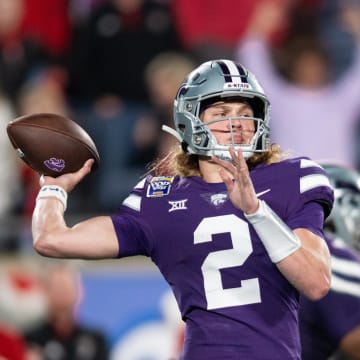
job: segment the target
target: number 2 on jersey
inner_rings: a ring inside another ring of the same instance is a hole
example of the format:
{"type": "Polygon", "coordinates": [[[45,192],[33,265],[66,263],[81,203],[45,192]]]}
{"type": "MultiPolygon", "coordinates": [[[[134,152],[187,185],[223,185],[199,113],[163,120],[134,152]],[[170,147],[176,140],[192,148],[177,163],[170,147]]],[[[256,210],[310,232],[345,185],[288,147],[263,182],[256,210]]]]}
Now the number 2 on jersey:
{"type": "Polygon", "coordinates": [[[245,221],[232,214],[220,216],[204,218],[197,227],[194,233],[194,244],[198,244],[212,241],[212,235],[220,233],[230,233],[233,248],[229,249],[210,252],[205,259],[201,267],[204,281],[204,286],[208,309],[215,309],[243,305],[252,304],[261,302],[260,289],[258,278],[244,279],[240,281],[239,287],[224,289],[222,283],[220,270],[226,268],[244,265],[243,264],[253,251],[248,225],[245,221]]]}

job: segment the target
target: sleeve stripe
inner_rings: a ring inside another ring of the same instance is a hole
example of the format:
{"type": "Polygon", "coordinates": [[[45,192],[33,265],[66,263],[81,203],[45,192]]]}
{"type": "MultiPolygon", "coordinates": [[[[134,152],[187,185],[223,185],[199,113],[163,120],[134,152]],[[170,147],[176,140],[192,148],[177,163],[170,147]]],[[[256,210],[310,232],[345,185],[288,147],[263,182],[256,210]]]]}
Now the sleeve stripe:
{"type": "Polygon", "coordinates": [[[135,187],[133,188],[138,189],[144,189],[146,180],[146,178],[143,179],[137,183],[135,187]]]}
{"type": "Polygon", "coordinates": [[[340,274],[347,276],[349,276],[360,279],[360,264],[350,260],[341,259],[333,256],[331,257],[332,269],[332,270],[340,274]]]}
{"type": "Polygon", "coordinates": [[[142,198],[139,196],[134,194],[130,194],[123,202],[122,204],[136,211],[140,212],[142,198]]]}
{"type": "Polygon", "coordinates": [[[304,176],[300,178],[300,193],[304,193],[317,187],[326,186],[331,187],[328,177],[322,174],[313,174],[305,176],[304,176]]]}
{"type": "Polygon", "coordinates": [[[300,166],[302,168],[306,168],[313,167],[322,168],[319,164],[311,160],[307,159],[301,159],[300,166]]]}
{"type": "Polygon", "coordinates": [[[359,283],[352,282],[347,280],[345,280],[333,274],[332,273],[331,290],[342,293],[348,294],[354,296],[360,297],[360,288],[359,283]]]}

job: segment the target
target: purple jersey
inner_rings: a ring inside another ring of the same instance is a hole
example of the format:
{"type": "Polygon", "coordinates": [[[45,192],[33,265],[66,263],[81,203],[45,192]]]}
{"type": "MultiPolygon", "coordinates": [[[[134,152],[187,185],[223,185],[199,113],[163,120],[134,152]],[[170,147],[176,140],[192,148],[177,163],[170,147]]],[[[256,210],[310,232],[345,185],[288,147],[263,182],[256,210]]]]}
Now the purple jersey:
{"type": "Polygon", "coordinates": [[[334,239],[326,238],[332,258],[332,283],[330,291],[324,298],[319,301],[314,302],[302,297],[300,303],[300,324],[303,360],[325,360],[335,353],[341,340],[347,333],[360,324],[360,257],[343,242],[338,239],[334,239]]]}
{"type": "MultiPolygon", "coordinates": [[[[261,241],[240,210],[234,207],[228,197],[225,185],[221,183],[206,183],[199,177],[164,177],[145,178],[138,184],[117,213],[112,218],[120,245],[120,257],[135,255],[148,255],[158,267],[173,290],[186,325],[184,356],[187,360],[212,359],[233,360],[300,359],[300,340],[298,326],[298,292],[283,276],[271,261],[261,241]]],[[[315,163],[305,158],[297,158],[270,165],[260,165],[250,173],[258,197],[264,200],[291,228],[307,228],[321,233],[322,225],[313,226],[312,215],[302,211],[305,205],[314,201],[324,205],[315,207],[320,212],[329,210],[333,200],[333,193],[323,169],[315,163]]]]}

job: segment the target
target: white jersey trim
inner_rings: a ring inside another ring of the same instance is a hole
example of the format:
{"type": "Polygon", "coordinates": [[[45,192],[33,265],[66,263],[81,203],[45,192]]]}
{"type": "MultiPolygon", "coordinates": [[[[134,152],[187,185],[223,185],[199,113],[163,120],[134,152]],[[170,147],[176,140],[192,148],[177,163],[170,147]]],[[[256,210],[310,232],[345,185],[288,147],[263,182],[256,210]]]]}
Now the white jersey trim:
{"type": "Polygon", "coordinates": [[[332,266],[332,270],[336,271],[337,273],[345,275],[360,279],[360,264],[350,260],[342,259],[332,256],[331,259],[332,266]]]}
{"type": "Polygon", "coordinates": [[[306,168],[313,167],[322,168],[319,164],[312,160],[306,159],[301,159],[300,163],[300,167],[302,168],[306,168]]]}
{"type": "Polygon", "coordinates": [[[328,177],[322,174],[312,174],[310,175],[304,176],[300,178],[300,193],[304,193],[317,187],[324,186],[332,187],[331,186],[328,177]]]}
{"type": "Polygon", "coordinates": [[[123,202],[122,204],[134,210],[139,212],[141,208],[141,202],[142,198],[139,196],[134,194],[130,194],[123,202]]]}
{"type": "Polygon", "coordinates": [[[331,286],[331,290],[342,293],[348,294],[353,296],[360,297],[360,288],[359,283],[353,282],[344,279],[332,274],[331,286]]]}

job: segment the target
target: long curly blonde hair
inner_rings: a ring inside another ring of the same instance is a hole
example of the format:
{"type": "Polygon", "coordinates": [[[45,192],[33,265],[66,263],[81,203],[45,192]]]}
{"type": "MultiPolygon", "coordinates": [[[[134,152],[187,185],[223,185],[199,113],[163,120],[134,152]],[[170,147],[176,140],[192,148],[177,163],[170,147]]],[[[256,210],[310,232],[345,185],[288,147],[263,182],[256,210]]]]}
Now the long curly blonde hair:
{"type": "MultiPolygon", "coordinates": [[[[171,150],[164,158],[158,159],[149,165],[148,170],[148,174],[155,176],[165,175],[168,176],[173,176],[177,175],[185,177],[194,176],[201,176],[199,165],[199,155],[191,154],[184,152],[178,145],[171,150]]],[[[279,145],[274,143],[265,152],[259,153],[255,153],[246,161],[250,171],[258,165],[263,163],[268,164],[275,163],[280,161],[287,157],[286,153],[282,151],[279,145]]]]}

